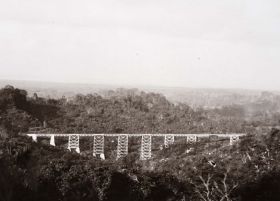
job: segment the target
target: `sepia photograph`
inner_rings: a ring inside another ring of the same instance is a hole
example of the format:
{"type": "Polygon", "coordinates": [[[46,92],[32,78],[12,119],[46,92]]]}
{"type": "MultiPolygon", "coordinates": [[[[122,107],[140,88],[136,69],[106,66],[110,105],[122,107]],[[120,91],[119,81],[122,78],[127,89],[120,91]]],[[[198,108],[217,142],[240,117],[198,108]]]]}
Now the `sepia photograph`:
{"type": "Polygon", "coordinates": [[[280,0],[102,0],[0,0],[0,201],[280,201],[280,0]]]}

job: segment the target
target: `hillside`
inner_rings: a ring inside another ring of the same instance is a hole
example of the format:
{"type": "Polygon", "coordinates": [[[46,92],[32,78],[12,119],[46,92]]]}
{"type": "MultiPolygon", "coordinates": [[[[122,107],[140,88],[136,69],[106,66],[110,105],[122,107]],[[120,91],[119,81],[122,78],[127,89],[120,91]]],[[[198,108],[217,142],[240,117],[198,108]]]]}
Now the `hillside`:
{"type": "MultiPolygon", "coordinates": [[[[6,119],[11,118],[8,123],[19,122],[25,120],[19,125],[15,125],[14,129],[17,128],[19,132],[24,132],[28,127],[37,126],[42,126],[43,121],[47,122],[49,128],[58,132],[75,133],[73,132],[98,133],[179,133],[186,133],[209,132],[209,128],[213,132],[240,132],[246,127],[242,127],[242,119],[238,121],[238,116],[233,119],[225,119],[221,118],[214,120],[208,118],[207,110],[195,111],[186,104],[174,104],[168,101],[164,96],[154,93],[147,93],[138,91],[130,93],[124,93],[120,91],[112,91],[110,96],[104,98],[98,94],[77,95],[70,99],[63,98],[57,99],[50,99],[42,98],[35,94],[30,98],[25,90],[20,90],[9,86],[0,90],[1,101],[0,104],[2,115],[10,115],[12,110],[17,111],[25,117],[18,117],[22,120],[18,121],[17,117],[13,115],[4,118],[2,122],[2,127],[7,128],[6,119]]],[[[124,92],[132,92],[128,90],[124,92]]]]}
{"type": "Polygon", "coordinates": [[[37,95],[29,96],[25,90],[18,89],[11,86],[7,86],[0,90],[1,135],[0,140],[0,200],[15,200],[19,201],[32,200],[107,200],[137,200],[141,201],[166,200],[188,200],[193,201],[208,200],[233,200],[248,201],[279,200],[280,180],[279,157],[280,131],[276,129],[264,133],[258,126],[251,125],[256,121],[249,122],[245,120],[239,107],[229,107],[211,110],[194,110],[186,104],[176,104],[169,102],[163,95],[132,90],[112,91],[106,95],[101,96],[97,94],[77,95],[73,98],[47,99],[37,95]],[[249,135],[233,146],[228,146],[228,141],[213,139],[204,139],[194,144],[190,144],[180,141],[168,148],[154,150],[152,160],[140,161],[138,153],[139,143],[134,141],[128,157],[115,161],[114,142],[106,143],[112,151],[105,152],[107,160],[101,161],[92,157],[91,150],[91,142],[85,141],[81,144],[82,155],[71,153],[64,148],[64,142],[58,142],[58,147],[50,147],[46,142],[33,143],[29,138],[18,135],[26,132],[33,127],[43,127],[43,122],[47,122],[47,130],[57,132],[86,132],[123,133],[146,132],[153,133],[164,132],[226,132],[249,131],[249,135]]]}

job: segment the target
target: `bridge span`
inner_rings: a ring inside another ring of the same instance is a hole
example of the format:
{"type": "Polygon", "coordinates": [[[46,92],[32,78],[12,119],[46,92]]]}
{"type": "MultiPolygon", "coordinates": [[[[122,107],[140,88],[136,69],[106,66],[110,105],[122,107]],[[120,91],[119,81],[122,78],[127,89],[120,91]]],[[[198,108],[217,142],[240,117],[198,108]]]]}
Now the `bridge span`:
{"type": "Polygon", "coordinates": [[[104,137],[118,137],[117,154],[117,159],[126,156],[128,153],[128,137],[141,137],[141,141],[140,160],[146,160],[152,157],[152,137],[164,137],[164,146],[167,147],[174,143],[175,137],[181,137],[186,138],[188,143],[196,143],[198,138],[202,138],[214,136],[221,138],[229,138],[229,144],[232,145],[239,141],[240,137],[247,135],[243,133],[218,134],[207,133],[197,134],[76,134],[70,133],[72,134],[44,133],[29,133],[26,135],[32,137],[33,141],[36,142],[38,137],[45,137],[50,138],[50,145],[55,146],[55,138],[60,137],[68,138],[68,148],[70,151],[74,148],[77,153],[80,153],[80,148],[79,144],[81,137],[93,137],[93,156],[99,155],[101,159],[105,159],[104,150],[104,137]]]}

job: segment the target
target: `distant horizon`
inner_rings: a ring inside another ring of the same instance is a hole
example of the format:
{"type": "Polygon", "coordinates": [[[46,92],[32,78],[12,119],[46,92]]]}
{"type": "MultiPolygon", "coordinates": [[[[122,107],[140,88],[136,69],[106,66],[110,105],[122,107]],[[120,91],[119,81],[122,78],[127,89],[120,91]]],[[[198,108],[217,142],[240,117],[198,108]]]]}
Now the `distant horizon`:
{"type": "Polygon", "coordinates": [[[114,84],[104,83],[84,82],[64,82],[54,81],[36,80],[14,79],[16,80],[6,79],[1,79],[0,77],[0,85],[3,81],[4,82],[8,85],[16,84],[11,82],[23,82],[28,84],[29,83],[41,83],[43,88],[45,87],[44,84],[59,85],[63,85],[65,86],[70,85],[91,86],[97,86],[106,88],[110,89],[111,88],[123,88],[130,89],[134,88],[141,89],[141,88],[146,89],[153,89],[151,88],[161,89],[159,88],[165,89],[169,88],[170,89],[174,88],[175,89],[181,89],[202,90],[225,90],[232,91],[236,90],[245,91],[254,91],[259,92],[264,91],[275,92],[280,93],[280,90],[263,89],[249,88],[227,88],[219,87],[221,88],[213,87],[195,87],[177,86],[173,86],[153,85],[133,84],[114,84]]]}

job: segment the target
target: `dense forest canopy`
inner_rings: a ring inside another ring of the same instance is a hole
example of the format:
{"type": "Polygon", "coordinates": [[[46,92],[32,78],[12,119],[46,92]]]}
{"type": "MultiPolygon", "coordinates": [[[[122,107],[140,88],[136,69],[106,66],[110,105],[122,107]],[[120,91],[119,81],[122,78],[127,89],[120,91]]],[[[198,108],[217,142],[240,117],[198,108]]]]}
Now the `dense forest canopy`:
{"type": "Polygon", "coordinates": [[[0,91],[0,201],[55,200],[100,200],[104,201],[115,200],[120,201],[137,200],[141,201],[166,200],[214,201],[218,200],[231,201],[235,200],[248,201],[280,200],[279,194],[280,188],[280,172],[279,159],[280,130],[270,128],[279,124],[279,109],[274,100],[266,99],[247,105],[230,105],[218,108],[193,108],[184,103],[177,104],[170,102],[161,94],[144,92],[134,89],[129,90],[121,89],[100,94],[77,95],[71,98],[48,99],[40,97],[36,94],[29,94],[24,90],[15,88],[11,86],[7,86],[0,91]],[[238,145],[230,146],[222,140],[210,139],[205,139],[193,144],[188,144],[181,142],[167,148],[153,152],[153,160],[147,161],[140,161],[136,148],[131,150],[127,157],[117,160],[109,155],[115,154],[107,152],[108,160],[102,161],[92,157],[89,151],[86,155],[86,147],[91,147],[89,142],[83,142],[84,149],[81,155],[69,152],[63,147],[65,142],[60,142],[61,146],[52,147],[42,142],[37,144],[21,134],[28,132],[33,128],[46,129],[41,132],[59,132],[72,133],[76,132],[95,133],[199,133],[206,132],[219,133],[244,132],[248,134],[238,145]],[[248,116],[249,109],[253,112],[248,116]]]}
{"type": "Polygon", "coordinates": [[[249,105],[230,105],[219,108],[211,109],[198,108],[194,109],[187,105],[182,103],[173,103],[167,100],[163,95],[155,93],[147,93],[135,89],[125,90],[127,89],[110,90],[101,94],[94,94],[83,95],[79,94],[70,98],[49,99],[40,97],[36,94],[32,94],[28,96],[26,91],[8,86],[0,90],[0,110],[2,119],[1,124],[1,128],[5,130],[15,122],[19,125],[13,126],[14,133],[19,132],[25,132],[28,127],[34,127],[42,125],[44,121],[47,122],[48,126],[57,132],[64,132],[71,133],[75,132],[96,133],[198,133],[205,132],[218,133],[241,132],[252,132],[252,129],[275,126],[280,122],[280,115],[279,108],[274,99],[263,99],[249,105]]]}

